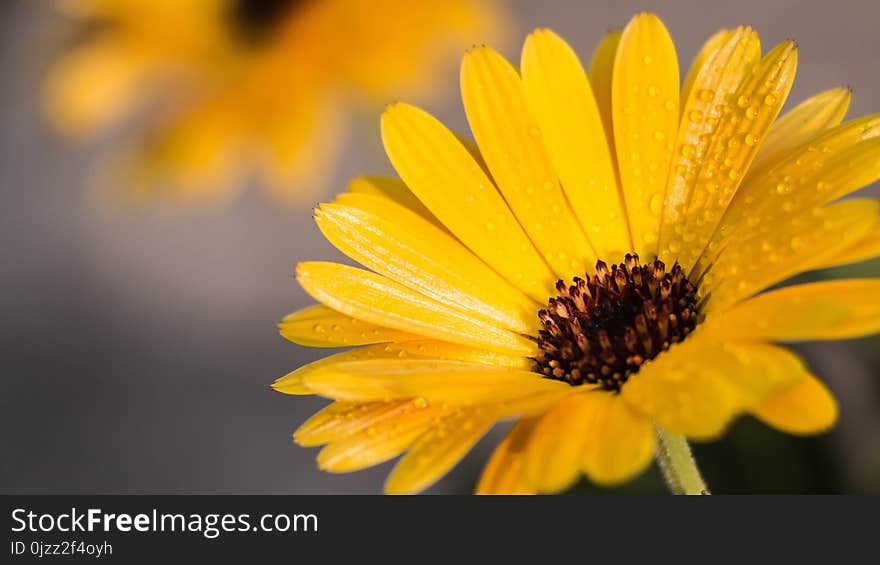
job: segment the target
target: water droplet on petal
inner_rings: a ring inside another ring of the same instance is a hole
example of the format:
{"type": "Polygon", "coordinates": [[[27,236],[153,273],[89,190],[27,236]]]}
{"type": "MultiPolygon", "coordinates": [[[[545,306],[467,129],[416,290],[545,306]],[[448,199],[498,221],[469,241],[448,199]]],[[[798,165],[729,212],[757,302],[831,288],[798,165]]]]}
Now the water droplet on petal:
{"type": "Polygon", "coordinates": [[[655,193],[651,198],[649,204],[650,209],[653,214],[658,215],[662,212],[663,206],[663,199],[660,193],[655,193]]]}
{"type": "Polygon", "coordinates": [[[428,403],[425,398],[421,397],[418,397],[413,400],[413,405],[417,408],[422,409],[427,407],[428,403]]]}

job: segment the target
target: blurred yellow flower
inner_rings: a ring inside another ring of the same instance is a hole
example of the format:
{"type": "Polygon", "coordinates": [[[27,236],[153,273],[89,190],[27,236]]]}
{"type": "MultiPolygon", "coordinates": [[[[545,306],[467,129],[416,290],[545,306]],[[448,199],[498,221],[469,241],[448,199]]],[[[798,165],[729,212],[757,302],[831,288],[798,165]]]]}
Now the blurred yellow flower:
{"type": "MultiPolygon", "coordinates": [[[[332,472],[354,471],[406,453],[385,483],[388,493],[416,493],[438,480],[496,421],[518,420],[488,463],[478,487],[480,493],[558,492],[584,474],[599,484],[617,484],[639,474],[656,454],[675,465],[685,438],[716,439],[739,413],[750,413],[770,426],[795,434],[819,433],[834,424],[838,410],[832,395],[795,354],[775,343],[861,336],[880,331],[880,279],[839,280],[761,291],[802,272],[880,255],[878,202],[867,199],[836,200],[880,178],[880,114],[842,123],[852,93],[839,87],[810,98],[776,120],[795,78],[798,48],[788,40],[762,56],[758,35],[747,26],[719,32],[706,43],[681,84],[674,44],[659,18],[643,13],[601,41],[587,72],[566,42],[549,30],[537,30],[524,41],[519,71],[489,47],[468,51],[460,71],[464,108],[479,150],[469,149],[427,112],[402,103],[391,105],[382,117],[382,137],[387,154],[402,180],[359,178],[345,194],[315,210],[317,224],[330,243],[369,270],[327,262],[299,263],[296,278],[318,304],[285,317],[280,334],[296,343],[316,347],[364,346],[311,363],[277,380],[272,387],[287,394],[319,394],[335,401],[299,427],[293,438],[304,447],[326,444],[318,456],[319,467],[332,472]]],[[[702,491],[680,468],[671,481],[681,493],[702,491]]]]}
{"type": "Polygon", "coordinates": [[[109,163],[103,163],[103,178],[133,189],[126,194],[138,201],[159,196],[181,201],[229,196],[247,174],[256,173],[264,187],[283,200],[312,198],[338,156],[352,105],[362,101],[385,102],[391,92],[429,93],[437,68],[477,38],[496,37],[504,27],[502,12],[494,2],[455,0],[413,2],[399,0],[69,0],[60,3],[66,13],[81,22],[87,39],[58,59],[46,78],[45,102],[50,122],[63,133],[76,138],[95,137],[137,114],[148,117],[132,125],[135,132],[123,150],[113,152],[109,163]]]}

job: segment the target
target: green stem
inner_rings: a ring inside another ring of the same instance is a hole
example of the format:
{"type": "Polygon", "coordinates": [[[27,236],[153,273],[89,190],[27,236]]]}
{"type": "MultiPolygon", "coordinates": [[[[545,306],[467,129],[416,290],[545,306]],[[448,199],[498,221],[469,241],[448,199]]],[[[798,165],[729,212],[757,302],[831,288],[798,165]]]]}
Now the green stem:
{"type": "Polygon", "coordinates": [[[656,430],[658,441],[657,459],[664,477],[671,492],[677,495],[691,495],[710,494],[701,476],[690,448],[685,438],[681,436],[669,434],[657,426],[656,430]]]}

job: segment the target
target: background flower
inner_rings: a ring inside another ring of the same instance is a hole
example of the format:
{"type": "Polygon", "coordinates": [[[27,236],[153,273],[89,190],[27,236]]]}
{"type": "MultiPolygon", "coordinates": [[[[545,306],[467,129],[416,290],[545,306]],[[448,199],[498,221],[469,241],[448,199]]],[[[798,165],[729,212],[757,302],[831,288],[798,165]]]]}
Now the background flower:
{"type": "Polygon", "coordinates": [[[98,172],[108,191],[130,190],[125,194],[136,202],[164,197],[176,202],[228,197],[248,173],[254,172],[263,186],[282,200],[306,200],[319,192],[340,151],[353,109],[383,101],[390,95],[431,93],[433,74],[476,38],[498,38],[508,25],[498,4],[465,0],[410,2],[398,0],[285,0],[270,2],[248,0],[63,0],[58,6],[79,28],[69,50],[60,54],[47,75],[45,90],[46,115],[58,131],[74,138],[93,138],[124,121],[129,127],[123,149],[112,151],[98,172]],[[137,115],[147,116],[138,123],[131,122],[137,115]]]}

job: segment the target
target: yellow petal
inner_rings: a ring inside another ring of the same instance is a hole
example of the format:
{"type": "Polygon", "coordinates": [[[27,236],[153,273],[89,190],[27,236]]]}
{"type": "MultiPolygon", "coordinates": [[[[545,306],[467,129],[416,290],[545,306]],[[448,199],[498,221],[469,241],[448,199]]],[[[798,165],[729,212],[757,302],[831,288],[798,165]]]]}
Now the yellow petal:
{"type": "Polygon", "coordinates": [[[527,39],[523,48],[521,66],[526,96],[543,135],[548,152],[572,209],[597,253],[601,257],[621,257],[632,249],[622,195],[618,189],[614,168],[606,141],[602,121],[588,79],[574,51],[559,36],[545,29],[533,32],[527,39]]]}
{"type": "Polygon", "coordinates": [[[845,279],[792,286],[759,295],[733,307],[719,317],[718,331],[733,338],[783,340],[838,339],[866,336],[880,331],[880,310],[876,298],[880,293],[880,279],[845,279]]]}
{"type": "Polygon", "coordinates": [[[382,138],[387,154],[398,173],[421,202],[463,243],[500,274],[532,298],[544,302],[556,279],[521,227],[490,179],[451,132],[429,114],[406,104],[395,104],[387,109],[382,118],[382,138]]]}
{"type": "MultiPolygon", "coordinates": [[[[693,266],[714,233],[753,159],[760,144],[784,103],[793,82],[797,65],[797,49],[793,42],[784,42],[775,48],[749,72],[745,72],[738,88],[728,99],[728,107],[712,130],[708,144],[693,151],[702,151],[699,170],[677,219],[674,215],[669,219],[675,224],[668,243],[664,243],[663,255],[677,256],[683,265],[693,266]],[[676,254],[673,248],[677,243],[681,250],[676,254]]],[[[757,55],[758,41],[744,38],[747,52],[757,55]]],[[[670,205],[675,205],[681,198],[670,198],[670,205]]],[[[704,95],[706,91],[697,91],[696,96],[704,95]]],[[[745,37],[755,32],[744,32],[745,37]]]]}
{"type": "Polygon", "coordinates": [[[440,225],[439,221],[418,199],[401,180],[387,177],[374,177],[361,176],[351,180],[346,189],[347,193],[354,194],[361,194],[384,197],[410,210],[436,225],[440,225]]]}
{"type": "Polygon", "coordinates": [[[527,371],[451,360],[399,359],[392,360],[379,359],[336,363],[319,366],[302,376],[305,386],[323,396],[339,400],[365,402],[403,398],[422,397],[431,402],[444,402],[459,405],[511,402],[531,396],[565,394],[567,385],[527,371]]]}
{"type": "Polygon", "coordinates": [[[584,450],[581,455],[581,463],[583,471],[593,482],[603,485],[615,485],[632,478],[646,468],[653,458],[655,434],[651,421],[633,411],[619,395],[600,391],[580,395],[589,403],[582,408],[588,419],[586,435],[583,439],[584,450]]]}
{"type": "Polygon", "coordinates": [[[778,119],[771,127],[749,171],[749,175],[758,174],[767,166],[771,166],[796,149],[799,145],[841,123],[848,110],[852,94],[851,88],[837,87],[818,94],[804,101],[778,119]]]}
{"type": "MultiPolygon", "coordinates": [[[[259,135],[265,149],[260,155],[259,171],[262,185],[269,195],[280,202],[294,205],[312,201],[328,179],[345,142],[348,119],[344,105],[328,96],[322,100],[319,93],[301,92],[296,93],[296,100],[289,100],[285,108],[276,112],[271,119],[262,124],[259,135]]],[[[241,104],[258,104],[248,101],[241,104]]]]}
{"type": "Polygon", "coordinates": [[[370,269],[450,307],[474,314],[507,328],[524,333],[529,332],[535,325],[536,303],[524,295],[477,258],[458,241],[419,216],[385,198],[363,195],[355,205],[323,204],[315,212],[316,222],[327,240],[348,256],[370,269]]]}
{"type": "Polygon", "coordinates": [[[311,395],[315,393],[305,385],[302,380],[302,375],[298,369],[281,376],[269,386],[273,389],[284,394],[297,395],[311,395]]]}
{"type": "Polygon", "coordinates": [[[279,325],[281,335],[292,342],[309,347],[339,347],[418,339],[417,335],[388,328],[362,321],[334,310],[322,304],[310,306],[285,316],[279,325]]]}
{"type": "Polygon", "coordinates": [[[417,340],[394,343],[384,343],[345,351],[305,365],[276,380],[271,386],[276,391],[288,394],[314,394],[315,392],[304,383],[304,379],[308,374],[333,365],[350,361],[373,360],[431,359],[438,360],[453,360],[526,370],[533,366],[533,361],[526,358],[439,341],[418,339],[417,340]]]}
{"type": "Polygon", "coordinates": [[[234,93],[224,93],[181,109],[151,132],[150,137],[135,140],[118,152],[110,154],[110,163],[101,168],[99,180],[105,183],[123,183],[127,189],[128,204],[140,205],[162,199],[183,204],[206,199],[219,200],[230,197],[237,185],[246,153],[241,147],[243,141],[241,113],[235,111],[242,102],[234,93]]]}
{"type": "Polygon", "coordinates": [[[48,115],[53,125],[66,135],[86,137],[95,135],[122,119],[135,109],[140,99],[138,89],[143,87],[148,78],[159,70],[159,61],[131,45],[131,41],[116,33],[104,33],[87,44],[71,51],[59,59],[50,70],[46,80],[45,104],[48,115]]]}
{"type": "Polygon", "coordinates": [[[639,412],[648,416],[663,428],[694,438],[707,439],[717,437],[736,414],[759,403],[782,387],[798,380],[805,372],[803,365],[792,353],[780,348],[763,344],[730,342],[713,335],[705,327],[697,329],[695,333],[644,365],[622,388],[621,397],[639,412]]]}
{"type": "Polygon", "coordinates": [[[616,154],[612,121],[612,85],[613,69],[617,51],[622,35],[622,31],[612,31],[605,34],[595,49],[591,61],[589,71],[589,78],[603,125],[615,173],[617,171],[616,154]]]}
{"type": "Polygon", "coordinates": [[[681,100],[686,102],[689,98],[695,81],[706,63],[714,56],[716,51],[726,44],[734,32],[733,30],[725,29],[721,29],[709,38],[703,45],[691,63],[686,76],[682,84],[681,95],[681,100]]]}
{"type": "Polygon", "coordinates": [[[667,177],[679,123],[679,70],[674,44],[662,22],[655,15],[643,13],[634,17],[624,30],[614,63],[612,83],[612,101],[613,125],[619,171],[635,251],[646,258],[655,255],[667,177]]]}
{"type": "Polygon", "coordinates": [[[838,410],[836,401],[828,389],[812,375],[807,375],[793,385],[784,388],[767,399],[759,405],[752,409],[752,413],[763,422],[786,433],[797,434],[813,434],[825,431],[834,425],[837,419],[838,410]]]}
{"type": "Polygon", "coordinates": [[[581,471],[582,454],[588,440],[592,439],[590,425],[593,415],[590,411],[594,406],[589,397],[594,395],[587,393],[571,394],[561,400],[544,414],[534,426],[525,449],[520,475],[523,482],[538,492],[553,493],[564,490],[577,480],[581,471]]]}
{"type": "Polygon", "coordinates": [[[385,277],[358,268],[327,262],[307,262],[297,265],[297,279],[306,291],[315,299],[338,311],[368,322],[440,340],[525,355],[533,354],[536,349],[535,343],[519,335],[454,308],[442,304],[385,277]]]}
{"type": "Polygon", "coordinates": [[[516,423],[493,452],[482,473],[474,493],[480,495],[519,495],[536,494],[536,490],[521,479],[521,471],[525,448],[538,418],[523,418],[516,423]]]}
{"type": "Polygon", "coordinates": [[[355,471],[384,462],[398,455],[413,444],[416,439],[430,429],[448,410],[439,406],[429,405],[415,406],[411,400],[407,402],[414,408],[403,413],[393,414],[373,421],[366,427],[342,439],[332,441],[321,450],[317,458],[318,465],[322,470],[339,473],[355,471]]]}
{"type": "Polygon", "coordinates": [[[466,54],[461,66],[461,92],[467,119],[482,154],[502,195],[531,239],[558,277],[570,277],[572,273],[584,272],[595,264],[596,257],[565,198],[543,142],[541,129],[529,110],[522,82],[515,69],[497,53],[488,47],[478,47],[466,54]]]}
{"type": "MultiPolygon", "coordinates": [[[[738,99],[736,94],[743,81],[753,70],[760,57],[760,43],[757,34],[749,28],[740,28],[725,34],[726,40],[707,57],[694,79],[689,98],[684,99],[681,125],[675,145],[663,209],[659,247],[661,260],[671,263],[679,259],[686,271],[693,267],[692,260],[706,242],[694,239],[692,244],[682,240],[684,226],[687,222],[688,207],[694,191],[707,182],[718,184],[717,171],[710,178],[704,167],[716,165],[709,154],[717,135],[724,131],[730,118],[729,101],[738,99]],[[696,251],[688,252],[682,247],[696,247],[696,251]]],[[[755,144],[757,139],[754,134],[748,132],[750,143],[755,144]]]]}
{"type": "Polygon", "coordinates": [[[735,234],[739,227],[747,226],[782,224],[815,208],[839,198],[880,178],[880,115],[872,115],[846,122],[801,145],[782,160],[776,163],[764,173],[753,177],[739,189],[713,239],[716,244],[735,234]]]}
{"type": "Polygon", "coordinates": [[[313,415],[294,432],[293,439],[298,445],[309,447],[343,439],[385,420],[394,419],[425,409],[428,405],[424,400],[404,399],[387,402],[372,402],[364,403],[335,401],[313,415]]]}
{"type": "Polygon", "coordinates": [[[880,255],[880,219],[878,219],[870,229],[860,238],[845,248],[838,251],[832,256],[827,258],[820,263],[816,265],[816,268],[822,268],[838,266],[868,260],[880,255]]]}
{"type": "Polygon", "coordinates": [[[451,414],[433,426],[417,439],[408,453],[398,463],[386,481],[385,490],[388,494],[411,494],[419,492],[429,487],[440,478],[463,457],[478,440],[484,435],[497,419],[491,411],[476,409],[465,409],[451,414]]]}
{"type": "Polygon", "coordinates": [[[699,284],[702,293],[711,293],[705,309],[710,312],[717,310],[803,271],[811,269],[818,263],[844,249],[864,236],[876,221],[878,202],[871,200],[847,200],[818,210],[793,222],[765,223],[744,228],[742,232],[747,239],[731,239],[699,284]]]}

